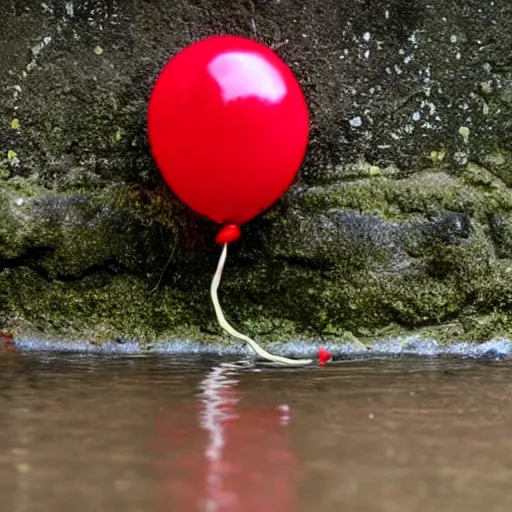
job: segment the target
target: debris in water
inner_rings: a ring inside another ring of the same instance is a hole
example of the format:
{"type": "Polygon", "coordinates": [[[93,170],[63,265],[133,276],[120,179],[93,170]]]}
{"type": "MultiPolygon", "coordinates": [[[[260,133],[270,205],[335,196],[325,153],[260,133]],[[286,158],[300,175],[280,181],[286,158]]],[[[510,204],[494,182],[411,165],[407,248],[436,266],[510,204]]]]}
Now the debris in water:
{"type": "Polygon", "coordinates": [[[14,343],[14,338],[12,334],[13,333],[5,332],[0,332],[0,353],[5,352],[11,351],[15,350],[14,343]]]}
{"type": "Polygon", "coordinates": [[[332,355],[326,350],[321,346],[320,346],[318,350],[318,354],[319,364],[321,366],[325,366],[327,362],[331,360],[332,359],[332,355]]]}

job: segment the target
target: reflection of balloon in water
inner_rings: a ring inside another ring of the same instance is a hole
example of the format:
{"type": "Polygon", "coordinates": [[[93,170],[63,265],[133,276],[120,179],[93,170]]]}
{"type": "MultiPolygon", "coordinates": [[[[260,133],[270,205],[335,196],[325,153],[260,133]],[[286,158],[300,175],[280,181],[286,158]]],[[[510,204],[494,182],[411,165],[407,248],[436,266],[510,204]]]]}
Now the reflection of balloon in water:
{"type": "Polygon", "coordinates": [[[177,195],[194,210],[221,224],[243,224],[267,208],[283,194],[292,182],[301,164],[306,149],[308,134],[308,112],[301,89],[290,70],[275,53],[265,46],[249,39],[232,36],[214,36],[191,45],[169,61],[156,82],[149,104],[148,115],[148,132],[153,155],[165,180],[177,195]]]}
{"type": "Polygon", "coordinates": [[[234,36],[213,36],[190,45],[169,61],[156,81],[148,106],[148,135],[153,156],[165,180],[179,198],[197,212],[224,226],[216,241],[223,245],[223,252],[211,290],[212,298],[220,325],[230,334],[246,341],[254,354],[280,364],[310,364],[311,360],[292,360],[271,355],[252,340],[234,330],[226,321],[217,299],[217,290],[227,252],[227,245],[240,237],[239,227],[272,205],[290,186],[303,160],[307,144],[309,116],[303,93],[292,72],[272,50],[252,40],[234,36]]]}
{"type": "Polygon", "coordinates": [[[244,396],[237,392],[236,387],[238,379],[234,371],[221,367],[212,369],[201,384],[201,404],[200,408],[185,407],[177,410],[174,406],[166,414],[160,408],[158,426],[153,445],[155,457],[155,468],[160,475],[157,499],[158,511],[192,512],[202,510],[216,510],[220,512],[294,512],[298,510],[298,485],[303,469],[295,452],[289,436],[288,427],[292,413],[285,404],[244,405],[244,396]]]}

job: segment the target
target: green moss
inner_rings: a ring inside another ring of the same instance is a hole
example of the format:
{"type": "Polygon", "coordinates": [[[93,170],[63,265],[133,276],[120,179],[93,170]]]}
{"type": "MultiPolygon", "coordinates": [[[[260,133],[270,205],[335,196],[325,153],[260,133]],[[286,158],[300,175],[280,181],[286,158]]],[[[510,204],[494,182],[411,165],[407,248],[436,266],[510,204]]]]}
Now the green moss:
{"type": "MultiPolygon", "coordinates": [[[[370,343],[380,336],[405,335],[418,332],[441,341],[483,341],[488,338],[512,332],[511,317],[499,312],[501,307],[509,307],[512,303],[512,287],[503,285],[499,275],[486,275],[487,285],[484,289],[485,279],[465,274],[445,282],[436,279],[410,275],[385,279],[381,276],[369,276],[363,272],[349,276],[333,275],[321,279],[314,271],[299,270],[288,267],[272,275],[271,285],[262,268],[259,277],[248,271],[227,271],[221,291],[221,298],[227,317],[241,330],[264,342],[303,338],[370,343]],[[480,288],[479,309],[456,320],[467,306],[469,296],[480,288]],[[463,275],[471,279],[471,287],[463,282],[463,275]],[[499,299],[493,294],[501,288],[502,293],[499,299]]],[[[159,340],[189,338],[206,342],[225,338],[216,324],[206,291],[196,294],[196,289],[162,286],[154,291],[148,280],[140,276],[99,272],[74,281],[44,278],[28,268],[4,269],[0,276],[0,299],[2,313],[11,319],[3,325],[17,333],[44,333],[68,339],[87,339],[99,342],[117,339],[137,339],[148,345],[159,340]]]]}
{"type": "Polygon", "coordinates": [[[168,238],[170,244],[176,237],[177,229],[167,202],[158,194],[147,194],[142,202],[141,194],[128,187],[111,187],[95,193],[57,192],[35,186],[30,179],[15,178],[0,183],[0,258],[11,260],[22,256],[29,259],[31,263],[50,277],[71,276],[78,277],[91,268],[111,264],[121,270],[151,272],[161,268],[163,256],[158,251],[163,236],[168,238]]]}
{"type": "Polygon", "coordinates": [[[487,267],[485,258],[488,254],[488,247],[485,241],[478,239],[452,247],[427,245],[422,256],[421,265],[397,274],[375,271],[375,259],[368,259],[366,264],[348,266],[339,262],[333,269],[320,272],[312,263],[310,268],[304,265],[296,266],[291,262],[287,265],[280,264],[269,268],[240,270],[234,275],[227,275],[225,285],[231,309],[241,321],[261,315],[263,311],[272,317],[280,318],[284,316],[304,333],[325,335],[343,331],[357,332],[361,329],[376,333],[383,325],[398,324],[404,327],[418,327],[447,321],[464,308],[474,290],[486,276],[487,267]],[[448,277],[441,276],[438,272],[445,272],[448,277]]]}
{"type": "Polygon", "coordinates": [[[22,185],[23,180],[15,179],[0,182],[0,261],[3,259],[12,259],[18,257],[23,251],[27,244],[27,237],[33,228],[30,223],[31,218],[27,216],[26,209],[27,207],[26,202],[32,189],[22,185]]]}
{"type": "Polygon", "coordinates": [[[303,193],[302,204],[310,211],[317,212],[335,208],[354,210],[363,213],[375,213],[392,220],[401,221],[414,219],[421,215],[434,213],[443,210],[465,213],[480,219],[486,217],[489,213],[498,209],[512,211],[512,191],[488,171],[470,162],[460,176],[453,176],[443,172],[425,171],[404,179],[397,180],[386,177],[377,177],[342,183],[328,187],[314,187],[303,193]]]}
{"type": "Polygon", "coordinates": [[[8,168],[0,161],[0,180],[5,180],[9,178],[10,173],[8,168]]]}
{"type": "MultiPolygon", "coordinates": [[[[272,239],[276,255],[290,259],[281,271],[272,270],[272,282],[276,286],[280,304],[273,305],[273,312],[294,311],[287,316],[307,331],[323,335],[351,331],[366,339],[381,335],[387,328],[396,335],[411,332],[435,333],[437,337],[481,340],[481,333],[456,322],[487,288],[489,298],[497,293],[503,297],[508,295],[500,288],[512,286],[512,275],[504,275],[495,261],[495,248],[489,239],[489,219],[492,214],[512,210],[512,192],[490,172],[474,164],[469,164],[455,174],[427,171],[397,181],[384,177],[374,177],[336,185],[306,190],[301,200],[305,212],[296,212],[297,223],[291,222],[293,215],[280,222],[279,235],[272,239]],[[356,211],[394,222],[376,221],[366,234],[364,224],[348,224],[347,233],[338,238],[336,230],[323,230],[336,219],[325,214],[332,208],[356,211]],[[447,224],[431,224],[424,217],[436,219],[444,209],[465,215],[457,217],[447,217],[447,224]],[[409,222],[408,226],[400,228],[401,238],[393,240],[396,220],[409,222]],[[404,242],[407,256],[397,259],[397,245],[404,242]],[[380,229],[381,235],[372,243],[373,230],[380,229]],[[318,221],[308,228],[308,214],[318,221]],[[350,233],[354,228],[359,236],[352,240],[350,233]]],[[[470,314],[471,318],[482,317],[496,306],[483,305],[470,314]]],[[[265,296],[260,294],[258,302],[265,303],[265,296]]],[[[266,289],[263,278],[257,286],[266,289]]],[[[503,330],[496,323],[496,334],[503,330]]],[[[252,285],[250,295],[257,293],[252,285]]]]}
{"type": "Polygon", "coordinates": [[[512,150],[500,148],[492,151],[485,155],[482,160],[483,164],[496,176],[510,187],[512,187],[512,150]]]}
{"type": "MultiPolygon", "coordinates": [[[[494,311],[494,312],[487,314],[466,316],[460,319],[460,323],[463,329],[465,335],[470,334],[469,339],[476,342],[483,342],[502,337],[510,338],[512,331],[512,315],[505,312],[494,311]]],[[[464,334],[458,338],[464,339],[464,334]]]]}
{"type": "MultiPolygon", "coordinates": [[[[301,200],[303,208],[268,220],[273,237],[263,222],[261,247],[251,248],[249,262],[232,255],[221,286],[221,298],[227,315],[237,328],[265,342],[301,338],[370,342],[376,337],[420,332],[440,340],[482,340],[510,329],[510,317],[501,311],[512,308],[512,266],[494,258],[506,254],[510,235],[507,231],[512,210],[511,191],[491,172],[471,163],[453,174],[429,171],[397,180],[368,170],[366,177],[333,186],[306,190],[301,200]],[[380,225],[346,224],[341,233],[322,231],[332,220],[326,214],[332,208],[378,214],[380,225]],[[443,210],[459,211],[471,217],[471,232],[447,236],[443,223],[431,233],[428,219],[443,210]],[[397,220],[409,222],[398,239],[392,239],[397,220]],[[501,214],[502,223],[490,228],[489,219],[501,214]],[[499,226],[502,252],[496,252],[499,226]],[[375,241],[374,226],[383,231],[375,241]],[[400,246],[406,253],[396,257],[400,246]]],[[[171,197],[165,186],[150,190],[135,186],[116,186],[93,192],[43,189],[28,179],[16,178],[0,183],[0,216],[7,221],[0,228],[0,257],[11,263],[0,274],[0,319],[6,328],[98,341],[131,337],[145,342],[184,337],[202,340],[225,339],[215,322],[207,291],[218,253],[192,251],[166,267],[173,243],[182,248],[193,241],[195,220],[183,213],[184,206],[171,197]],[[163,268],[167,271],[162,281],[158,280],[163,268]]]]}
{"type": "Polygon", "coordinates": [[[396,275],[370,273],[364,269],[349,273],[333,270],[320,277],[317,270],[288,266],[275,267],[257,272],[253,269],[227,272],[223,286],[225,301],[224,305],[230,319],[243,330],[262,340],[298,338],[351,341],[371,344],[376,338],[417,334],[445,343],[460,341],[484,341],[490,337],[512,333],[512,317],[495,313],[504,307],[510,308],[512,303],[512,279],[489,267],[490,248],[479,238],[449,249],[432,248],[429,258],[422,259],[423,269],[416,269],[396,275]],[[480,306],[471,313],[468,309],[477,295],[480,306]],[[494,297],[495,292],[501,296],[500,300],[494,297]],[[481,324],[485,320],[485,335],[481,324]],[[488,310],[496,311],[489,316],[488,310]]]}
{"type": "Polygon", "coordinates": [[[512,254],[512,214],[500,213],[495,213],[490,217],[491,233],[496,249],[497,256],[501,258],[510,258],[512,254]]]}
{"type": "Polygon", "coordinates": [[[98,342],[119,338],[140,340],[144,342],[187,336],[202,337],[192,314],[185,306],[186,301],[181,294],[168,288],[164,288],[156,293],[152,293],[147,283],[139,277],[125,275],[115,276],[104,273],[86,277],[78,281],[47,280],[27,268],[5,269],[0,275],[0,299],[4,305],[3,312],[18,320],[11,321],[9,327],[15,331],[43,333],[51,333],[71,339],[87,339],[98,342]]]}

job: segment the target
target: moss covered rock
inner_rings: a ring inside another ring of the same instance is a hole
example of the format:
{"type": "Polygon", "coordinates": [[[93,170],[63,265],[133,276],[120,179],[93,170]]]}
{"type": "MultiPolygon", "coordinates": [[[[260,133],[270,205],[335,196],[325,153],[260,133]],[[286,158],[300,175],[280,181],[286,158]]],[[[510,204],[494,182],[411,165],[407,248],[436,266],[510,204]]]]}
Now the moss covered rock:
{"type": "Polygon", "coordinates": [[[221,292],[229,316],[239,327],[264,340],[291,339],[299,337],[366,340],[386,335],[415,332],[445,340],[479,340],[512,335],[512,40],[512,10],[503,3],[478,0],[413,2],[399,0],[242,2],[150,1],[25,1],[1,3],[0,66],[0,329],[95,341],[138,339],[146,343],[186,337],[207,341],[219,337],[207,291],[218,253],[212,243],[216,228],[181,205],[161,181],[148,149],[145,130],[146,107],[152,84],[168,58],[193,40],[222,31],[253,37],[273,47],[292,68],[304,87],[312,117],[310,145],[300,176],[284,200],[245,227],[243,240],[233,246],[221,292]]]}

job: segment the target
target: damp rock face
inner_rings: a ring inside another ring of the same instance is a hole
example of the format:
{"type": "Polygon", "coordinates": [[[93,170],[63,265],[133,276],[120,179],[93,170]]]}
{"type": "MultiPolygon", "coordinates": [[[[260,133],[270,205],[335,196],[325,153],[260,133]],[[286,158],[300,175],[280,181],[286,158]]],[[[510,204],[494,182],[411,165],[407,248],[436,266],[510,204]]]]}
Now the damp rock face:
{"type": "Polygon", "coordinates": [[[406,333],[421,333],[442,340],[480,341],[512,334],[512,32],[512,4],[485,0],[436,0],[413,2],[402,0],[281,0],[215,1],[23,0],[0,2],[0,66],[0,331],[99,341],[137,339],[146,343],[188,337],[204,341],[220,339],[207,292],[218,254],[213,242],[216,228],[181,205],[163,185],[149,153],[145,129],[146,107],[152,84],[169,57],[198,38],[220,33],[246,35],[268,44],[290,65],[304,88],[312,118],[309,152],[297,180],[285,199],[245,227],[243,239],[232,248],[220,297],[233,323],[260,339],[273,341],[297,338],[368,339],[406,333]]]}

